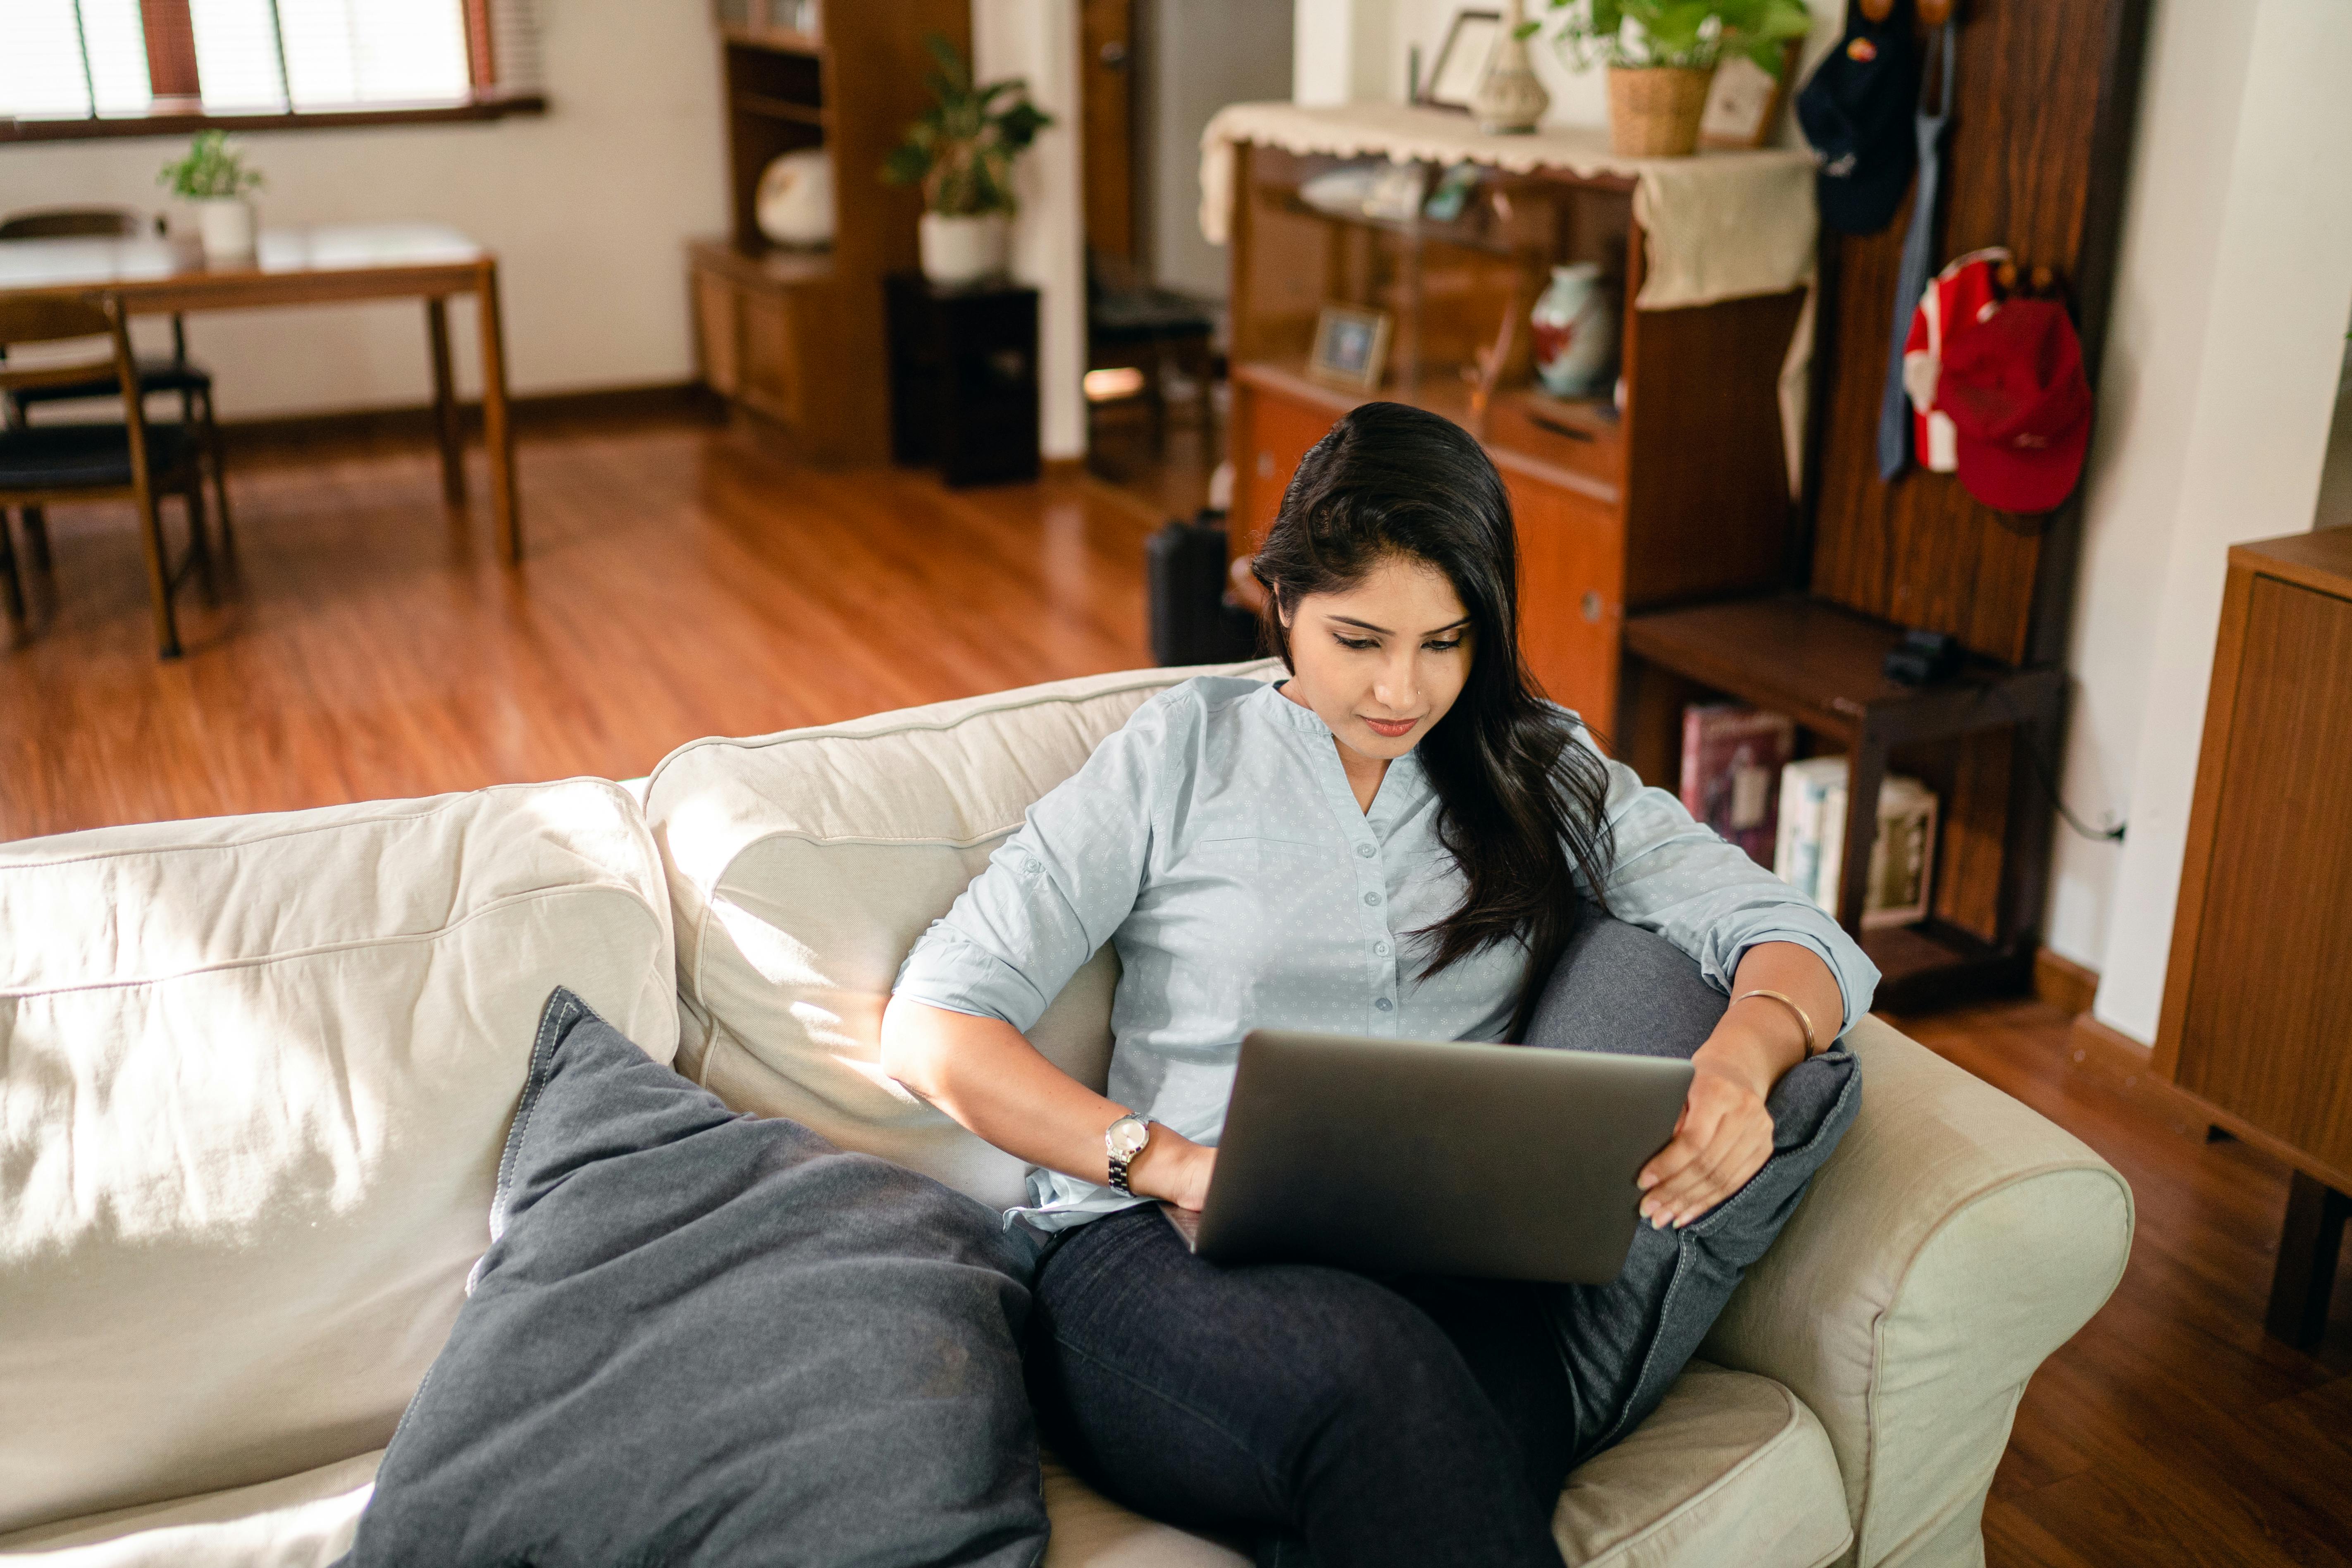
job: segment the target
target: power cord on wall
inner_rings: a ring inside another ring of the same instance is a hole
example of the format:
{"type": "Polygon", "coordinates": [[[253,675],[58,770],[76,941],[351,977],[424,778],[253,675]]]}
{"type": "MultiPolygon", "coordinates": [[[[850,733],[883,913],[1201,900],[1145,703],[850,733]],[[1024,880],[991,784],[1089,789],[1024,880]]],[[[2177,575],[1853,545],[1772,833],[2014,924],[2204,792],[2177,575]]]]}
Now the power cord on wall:
{"type": "MultiPolygon", "coordinates": [[[[2089,826],[2063,801],[2051,762],[2042,756],[2041,750],[2021,733],[2019,742],[2032,765],[2034,775],[2062,820],[2081,837],[2096,842],[2122,842],[2126,837],[2127,821],[2118,821],[2103,829],[2089,826]]],[[[2006,690],[1996,685],[1977,685],[1979,694],[1995,697],[2021,731],[2030,733],[2028,720],[2006,690]]]]}

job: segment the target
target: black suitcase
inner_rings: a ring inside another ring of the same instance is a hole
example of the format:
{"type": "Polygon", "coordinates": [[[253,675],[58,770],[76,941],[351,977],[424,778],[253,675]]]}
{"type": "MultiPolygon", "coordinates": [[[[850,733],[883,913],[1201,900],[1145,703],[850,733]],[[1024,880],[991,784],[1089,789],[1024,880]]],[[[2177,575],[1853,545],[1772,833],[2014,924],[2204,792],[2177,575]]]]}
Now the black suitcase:
{"type": "Polygon", "coordinates": [[[1257,618],[1230,600],[1227,592],[1227,537],[1223,514],[1205,510],[1196,520],[1171,519],[1147,542],[1147,574],[1150,647],[1157,665],[1176,666],[1236,661],[1249,658],[1256,651],[1257,618]]]}

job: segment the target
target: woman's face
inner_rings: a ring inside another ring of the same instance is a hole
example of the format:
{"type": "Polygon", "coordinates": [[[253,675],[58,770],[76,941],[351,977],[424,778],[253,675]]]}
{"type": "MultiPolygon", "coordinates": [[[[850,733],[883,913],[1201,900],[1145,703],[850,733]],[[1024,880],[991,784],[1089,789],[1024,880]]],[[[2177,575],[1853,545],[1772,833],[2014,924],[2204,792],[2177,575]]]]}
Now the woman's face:
{"type": "Polygon", "coordinates": [[[1355,586],[1343,592],[1305,595],[1286,619],[1294,678],[1285,690],[1322,718],[1342,746],[1369,758],[1390,761],[1411,751],[1450,710],[1466,681],[1474,654],[1469,616],[1448,576],[1432,564],[1412,557],[1391,555],[1378,562],[1355,586]]]}

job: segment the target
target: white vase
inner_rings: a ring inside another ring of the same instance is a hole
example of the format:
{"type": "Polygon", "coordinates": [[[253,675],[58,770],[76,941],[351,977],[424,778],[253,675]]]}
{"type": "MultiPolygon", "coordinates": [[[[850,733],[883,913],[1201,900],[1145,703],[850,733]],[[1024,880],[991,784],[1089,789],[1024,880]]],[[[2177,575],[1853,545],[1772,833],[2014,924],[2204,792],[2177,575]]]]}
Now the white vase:
{"type": "Polygon", "coordinates": [[[208,262],[219,262],[249,259],[256,252],[257,219],[254,205],[244,197],[202,198],[195,203],[203,250],[208,262]]]}
{"type": "Polygon", "coordinates": [[[1600,266],[1589,262],[1552,268],[1550,285],[1530,312],[1535,363],[1545,390],[1561,397],[1594,395],[1606,382],[1616,345],[1617,323],[1610,293],[1602,284],[1600,266]]]}
{"type": "Polygon", "coordinates": [[[966,284],[1005,271],[1008,249],[1008,229],[1004,215],[953,216],[926,213],[919,221],[919,237],[922,272],[934,283],[951,286],[966,284]]]}

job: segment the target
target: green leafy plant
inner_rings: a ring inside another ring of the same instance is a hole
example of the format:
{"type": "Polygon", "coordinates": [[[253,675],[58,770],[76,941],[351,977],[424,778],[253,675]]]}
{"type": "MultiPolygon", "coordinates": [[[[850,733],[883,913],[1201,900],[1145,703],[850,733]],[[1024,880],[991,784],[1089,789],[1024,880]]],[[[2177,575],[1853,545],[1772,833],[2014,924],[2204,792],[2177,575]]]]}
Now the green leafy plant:
{"type": "Polygon", "coordinates": [[[1561,54],[1580,70],[1600,62],[1621,68],[1668,67],[1709,69],[1728,55],[1745,56],[1777,79],[1782,71],[1786,43],[1808,34],[1811,18],[1804,0],[1549,0],[1550,10],[1562,14],[1554,40],[1561,54]]]}
{"type": "Polygon", "coordinates": [[[245,165],[242,152],[227,146],[226,132],[215,130],[197,132],[186,156],[163,166],[157,183],[169,186],[176,195],[194,199],[237,197],[260,187],[264,182],[260,173],[245,165]]]}
{"type": "Polygon", "coordinates": [[[942,216],[1012,215],[1018,209],[1011,178],[1013,161],[1053,120],[1029,101],[1025,81],[1015,79],[975,87],[971,68],[946,39],[934,34],[925,43],[938,65],[925,79],[937,102],[914,123],[883,165],[883,178],[892,184],[920,186],[927,211],[942,216]]]}

